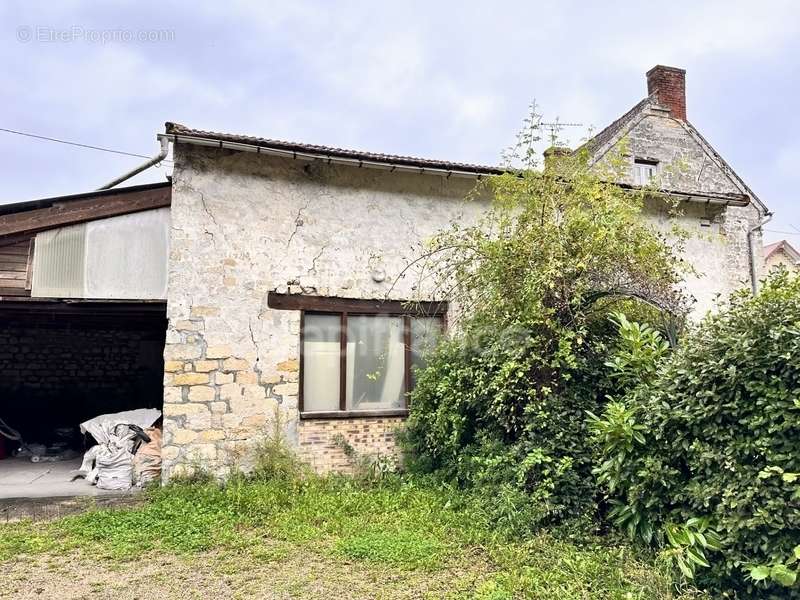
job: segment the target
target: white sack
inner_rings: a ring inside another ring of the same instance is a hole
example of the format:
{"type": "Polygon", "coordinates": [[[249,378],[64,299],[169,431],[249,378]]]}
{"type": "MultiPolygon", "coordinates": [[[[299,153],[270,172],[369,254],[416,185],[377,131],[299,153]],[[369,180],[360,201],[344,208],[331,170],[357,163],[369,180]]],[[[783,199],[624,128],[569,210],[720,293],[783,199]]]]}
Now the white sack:
{"type": "Polygon", "coordinates": [[[105,445],[101,445],[96,457],[97,480],[96,484],[98,488],[109,490],[127,490],[132,486],[133,466],[133,456],[125,447],[117,447],[112,443],[105,445]]]}
{"type": "Polygon", "coordinates": [[[81,433],[90,433],[98,443],[102,444],[109,441],[109,435],[117,424],[134,424],[144,429],[152,426],[162,414],[158,409],[137,409],[122,412],[100,415],[81,424],[80,427],[81,433]]]}
{"type": "Polygon", "coordinates": [[[80,429],[82,433],[90,433],[99,444],[86,451],[80,473],[86,473],[87,482],[96,483],[98,488],[112,490],[126,490],[131,487],[133,476],[133,455],[131,451],[135,435],[127,425],[133,424],[143,428],[148,428],[162,415],[158,409],[138,409],[123,412],[100,415],[81,424],[80,429]]]}

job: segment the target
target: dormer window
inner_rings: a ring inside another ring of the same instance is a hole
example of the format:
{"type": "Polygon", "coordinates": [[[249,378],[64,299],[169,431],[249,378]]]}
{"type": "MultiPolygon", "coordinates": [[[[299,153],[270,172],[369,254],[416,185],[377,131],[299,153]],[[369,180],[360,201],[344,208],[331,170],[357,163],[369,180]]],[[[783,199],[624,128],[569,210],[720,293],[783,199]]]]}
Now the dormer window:
{"type": "Polygon", "coordinates": [[[637,159],[634,160],[633,171],[633,179],[635,185],[644,186],[649,185],[657,173],[658,162],[653,160],[643,159],[637,159]]]}

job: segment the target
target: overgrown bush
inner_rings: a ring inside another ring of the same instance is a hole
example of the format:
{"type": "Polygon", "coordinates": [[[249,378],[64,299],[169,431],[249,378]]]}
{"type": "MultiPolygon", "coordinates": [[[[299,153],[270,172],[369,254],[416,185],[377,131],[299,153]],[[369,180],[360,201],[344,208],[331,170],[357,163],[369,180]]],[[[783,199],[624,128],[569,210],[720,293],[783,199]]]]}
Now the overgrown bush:
{"type": "Polygon", "coordinates": [[[744,292],[733,296],[729,307],[708,318],[685,341],[650,384],[627,396],[622,417],[619,405],[611,405],[602,418],[606,432],[634,427],[636,433],[620,455],[620,447],[606,448],[603,466],[616,465],[605,470],[617,484],[609,489],[618,500],[617,521],[643,540],[667,527],[700,518],[719,534],[720,552],[705,553],[711,568],[696,571],[699,580],[719,591],[736,592],[751,597],[800,598],[797,588],[785,589],[781,584],[794,584],[796,577],[782,565],[800,543],[800,492],[796,481],[800,468],[800,278],[781,271],[770,278],[756,297],[744,292]],[[770,565],[775,566],[775,577],[770,578],[770,565]]]}
{"type": "Polygon", "coordinates": [[[540,337],[529,335],[512,342],[502,336],[486,336],[480,345],[464,344],[461,339],[444,342],[430,360],[428,368],[420,373],[412,401],[413,410],[405,434],[407,468],[416,471],[433,471],[444,478],[485,493],[485,502],[499,520],[520,519],[519,526],[528,528],[584,513],[593,506],[595,491],[591,474],[592,458],[582,411],[587,407],[596,408],[603,398],[602,353],[589,348],[573,356],[573,366],[559,373],[570,385],[552,381],[550,392],[542,394],[530,377],[541,367],[540,337]]]}
{"type": "Polygon", "coordinates": [[[595,494],[591,451],[583,410],[598,410],[613,385],[605,376],[608,345],[617,337],[607,313],[633,298],[643,306],[656,306],[666,314],[682,315],[682,299],[673,291],[681,276],[670,246],[641,216],[645,193],[627,191],[612,183],[618,174],[597,171],[588,165],[585,155],[563,157],[557,168],[541,171],[526,169],[490,179],[477,193],[491,195],[492,207],[481,222],[470,228],[458,223],[432,240],[420,259],[422,280],[434,280],[460,311],[455,327],[457,333],[430,356],[427,368],[418,374],[404,444],[407,451],[406,464],[412,470],[433,472],[466,486],[482,490],[500,517],[511,514],[513,505],[526,513],[528,526],[575,516],[592,508],[595,494]]]}

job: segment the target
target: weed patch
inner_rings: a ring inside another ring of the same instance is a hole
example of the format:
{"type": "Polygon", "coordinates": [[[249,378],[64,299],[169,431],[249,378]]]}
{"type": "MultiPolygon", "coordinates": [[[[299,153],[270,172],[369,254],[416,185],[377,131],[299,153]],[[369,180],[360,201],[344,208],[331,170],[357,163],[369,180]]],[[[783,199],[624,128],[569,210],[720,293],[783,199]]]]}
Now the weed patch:
{"type": "Polygon", "coordinates": [[[370,531],[342,538],[336,543],[336,550],[347,558],[387,564],[404,568],[422,568],[431,569],[441,566],[443,560],[448,554],[448,549],[441,541],[417,531],[400,530],[396,531],[376,528],[370,531]]]}

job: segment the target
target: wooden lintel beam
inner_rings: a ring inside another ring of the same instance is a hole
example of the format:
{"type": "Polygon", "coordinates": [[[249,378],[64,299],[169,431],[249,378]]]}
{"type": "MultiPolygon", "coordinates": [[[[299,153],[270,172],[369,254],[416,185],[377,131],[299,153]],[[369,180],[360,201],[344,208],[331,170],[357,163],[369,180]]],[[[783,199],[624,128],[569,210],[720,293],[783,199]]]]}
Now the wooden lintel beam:
{"type": "Polygon", "coordinates": [[[402,315],[409,314],[423,316],[437,316],[444,315],[447,311],[448,304],[444,301],[438,302],[423,302],[395,300],[374,300],[327,297],[297,294],[282,294],[275,292],[268,292],[268,306],[273,309],[284,310],[301,310],[319,312],[328,312],[362,314],[389,314],[402,315]]]}

